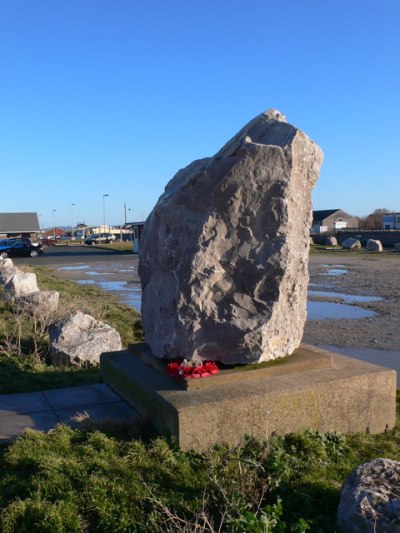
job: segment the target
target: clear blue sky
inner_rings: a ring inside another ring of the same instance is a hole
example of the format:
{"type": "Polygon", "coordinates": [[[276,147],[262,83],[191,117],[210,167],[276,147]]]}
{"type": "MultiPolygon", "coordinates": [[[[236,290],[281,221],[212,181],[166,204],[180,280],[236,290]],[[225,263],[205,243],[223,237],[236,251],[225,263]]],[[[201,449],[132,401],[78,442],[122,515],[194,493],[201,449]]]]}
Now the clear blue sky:
{"type": "Polygon", "coordinates": [[[322,147],[326,158],[314,195],[314,209],[341,208],[355,215],[365,215],[381,207],[400,211],[399,125],[400,121],[400,4],[399,0],[179,0],[138,2],[134,0],[3,0],[0,7],[0,212],[35,211],[41,214],[42,227],[51,226],[54,208],[57,226],[71,223],[71,203],[75,203],[74,220],[94,224],[102,222],[103,194],[110,194],[105,200],[107,224],[118,224],[124,221],[124,202],[129,209],[128,220],[138,220],[148,215],[172,175],[195,159],[212,155],[249,120],[266,109],[276,107],[322,147]]]}

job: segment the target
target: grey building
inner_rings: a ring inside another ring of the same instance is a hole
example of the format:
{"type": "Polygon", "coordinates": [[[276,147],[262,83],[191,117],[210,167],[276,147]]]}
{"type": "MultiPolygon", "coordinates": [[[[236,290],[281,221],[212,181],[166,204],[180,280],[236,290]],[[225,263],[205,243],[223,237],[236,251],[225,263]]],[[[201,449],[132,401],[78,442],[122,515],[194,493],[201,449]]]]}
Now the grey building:
{"type": "Polygon", "coordinates": [[[342,229],[349,229],[358,228],[358,219],[352,216],[340,209],[333,209],[329,210],[321,210],[313,211],[313,219],[311,233],[321,233],[327,231],[334,231],[342,229]]]}
{"type": "Polygon", "coordinates": [[[38,236],[40,232],[40,227],[37,213],[30,212],[26,213],[0,213],[0,236],[7,237],[13,237],[17,236],[22,237],[34,238],[38,236]]]}

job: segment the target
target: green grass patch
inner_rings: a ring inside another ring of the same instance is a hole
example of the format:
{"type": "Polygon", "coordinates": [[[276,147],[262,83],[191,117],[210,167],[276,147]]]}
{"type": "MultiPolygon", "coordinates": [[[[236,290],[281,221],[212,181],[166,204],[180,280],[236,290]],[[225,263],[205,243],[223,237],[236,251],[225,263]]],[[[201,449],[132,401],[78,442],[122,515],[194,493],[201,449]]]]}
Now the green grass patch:
{"type": "Polygon", "coordinates": [[[48,361],[49,341],[47,330],[49,323],[71,311],[78,310],[91,315],[95,318],[112,326],[120,333],[123,346],[144,340],[139,313],[128,306],[119,303],[114,296],[100,289],[88,286],[81,286],[71,281],[62,279],[57,273],[40,266],[34,268],[40,290],[57,290],[60,294],[60,305],[56,315],[48,318],[48,323],[41,324],[33,320],[29,313],[23,314],[4,301],[0,300],[0,394],[32,391],[96,383],[100,380],[98,368],[78,369],[53,367],[48,361]]]}
{"type": "Polygon", "coordinates": [[[1,532],[77,531],[118,532],[202,531],[247,532],[334,532],[337,507],[341,483],[357,465],[377,457],[384,457],[399,460],[400,432],[398,423],[396,428],[381,435],[344,435],[332,432],[326,434],[310,431],[262,441],[246,437],[238,447],[219,445],[205,453],[183,452],[171,441],[161,438],[142,440],[135,438],[124,439],[94,429],[75,430],[60,425],[47,435],[30,431],[8,448],[0,459],[2,475],[0,481],[1,532]]]}

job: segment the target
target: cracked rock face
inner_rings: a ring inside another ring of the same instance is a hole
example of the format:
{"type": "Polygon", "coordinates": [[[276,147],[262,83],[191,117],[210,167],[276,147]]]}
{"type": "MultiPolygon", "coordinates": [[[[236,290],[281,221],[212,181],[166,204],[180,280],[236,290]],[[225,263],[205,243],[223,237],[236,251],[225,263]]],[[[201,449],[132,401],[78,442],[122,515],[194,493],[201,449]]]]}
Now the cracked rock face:
{"type": "Polygon", "coordinates": [[[182,356],[192,360],[217,360],[227,364],[263,362],[291,354],[300,345],[306,316],[306,303],[308,276],[309,231],[312,215],[311,192],[317,180],[323,157],[321,149],[301,131],[286,122],[285,117],[276,110],[270,110],[253,119],[213,157],[195,161],[177,173],[169,183],[146,222],[141,242],[139,272],[142,285],[142,313],[146,340],[155,356],[171,358],[182,356]]]}

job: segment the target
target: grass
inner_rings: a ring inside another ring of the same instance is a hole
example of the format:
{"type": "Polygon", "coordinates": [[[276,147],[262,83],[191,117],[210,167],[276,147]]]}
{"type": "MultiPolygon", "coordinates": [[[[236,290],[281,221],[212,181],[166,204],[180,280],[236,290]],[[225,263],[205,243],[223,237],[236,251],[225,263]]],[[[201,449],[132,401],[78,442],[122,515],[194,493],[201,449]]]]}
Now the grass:
{"type": "MultiPolygon", "coordinates": [[[[125,427],[105,426],[101,431],[91,426],[78,430],[59,425],[47,435],[29,430],[13,444],[0,450],[0,531],[6,533],[45,532],[211,532],[253,533],[266,532],[334,532],[341,483],[357,465],[378,457],[400,460],[400,422],[399,418],[395,429],[379,435],[358,434],[345,436],[334,432],[323,434],[311,431],[279,437],[275,436],[263,441],[245,437],[239,446],[217,445],[206,453],[183,452],[170,439],[153,437],[145,427],[137,427],[135,432],[125,427]]],[[[26,320],[22,325],[21,351],[0,355],[0,393],[36,390],[97,382],[98,369],[80,369],[54,368],[46,363],[46,332],[37,344],[43,353],[32,353],[34,333],[26,320]]],[[[122,332],[125,344],[141,340],[141,331],[137,313],[126,306],[118,304],[111,295],[90,286],[79,286],[42,267],[36,267],[40,289],[59,290],[61,299],[61,313],[77,308],[111,324],[122,332]]],[[[16,317],[9,306],[0,303],[0,345],[4,346],[16,317]]]]}
{"type": "Polygon", "coordinates": [[[343,435],[336,433],[323,434],[311,431],[261,441],[245,437],[240,446],[217,445],[206,453],[184,452],[175,446],[173,442],[163,438],[141,438],[93,429],[77,430],[59,426],[47,435],[30,431],[8,448],[0,459],[1,476],[0,481],[1,532],[81,532],[85,531],[108,532],[198,531],[207,532],[333,532],[341,483],[357,465],[377,457],[386,457],[399,461],[400,431],[399,420],[396,428],[381,435],[343,435]]]}
{"type": "MultiPolygon", "coordinates": [[[[0,394],[25,392],[95,383],[99,381],[99,372],[97,368],[87,368],[79,369],[54,367],[48,362],[49,340],[46,325],[36,324],[28,314],[20,316],[8,303],[0,302],[0,394]]],[[[82,286],[61,278],[57,273],[40,266],[34,268],[38,281],[38,285],[41,290],[57,290],[60,294],[60,304],[57,316],[48,318],[54,320],[73,310],[79,310],[113,326],[120,334],[123,346],[143,340],[140,316],[135,310],[118,302],[112,294],[90,286],[82,286]]]]}

